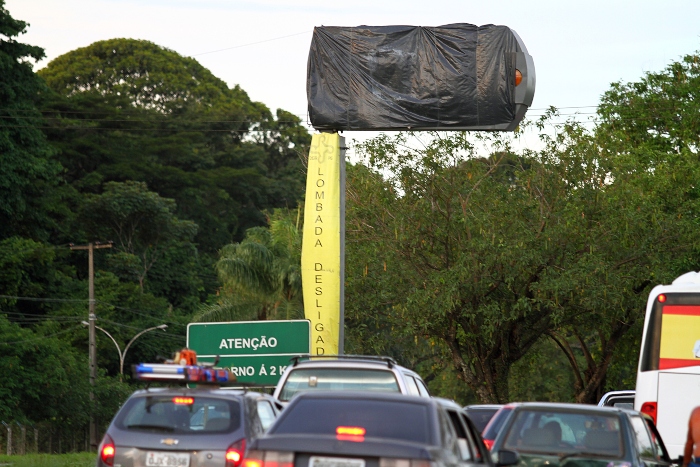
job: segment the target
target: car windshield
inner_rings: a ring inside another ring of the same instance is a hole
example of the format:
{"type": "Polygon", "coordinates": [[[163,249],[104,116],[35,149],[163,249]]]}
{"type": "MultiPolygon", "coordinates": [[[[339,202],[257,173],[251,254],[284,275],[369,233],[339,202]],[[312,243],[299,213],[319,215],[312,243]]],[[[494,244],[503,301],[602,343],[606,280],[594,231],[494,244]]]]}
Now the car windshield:
{"type": "Polygon", "coordinates": [[[283,401],[288,401],[295,395],[301,392],[312,390],[350,390],[388,392],[400,392],[399,386],[395,376],[392,371],[348,368],[300,368],[290,372],[280,392],[279,399],[283,401]]]}
{"type": "Polygon", "coordinates": [[[523,409],[517,413],[505,436],[504,448],[524,453],[550,454],[560,456],[620,458],[623,453],[622,439],[620,429],[620,418],[614,414],[607,415],[599,412],[567,411],[556,411],[529,409],[523,409]]]}
{"type": "Polygon", "coordinates": [[[364,437],[375,437],[389,439],[395,439],[424,444],[433,444],[430,427],[429,408],[425,405],[408,402],[369,400],[356,400],[341,398],[303,399],[287,408],[281,419],[271,429],[270,434],[303,434],[339,436],[338,427],[350,427],[365,429],[364,437]]]}
{"type": "Polygon", "coordinates": [[[206,434],[217,432],[231,432],[237,430],[241,425],[240,406],[239,401],[196,396],[177,396],[153,395],[129,399],[115,421],[119,428],[132,431],[144,431],[183,434],[181,433],[206,434]]]}
{"type": "Polygon", "coordinates": [[[465,410],[467,415],[472,421],[477,429],[482,432],[488,423],[498,410],[497,406],[493,408],[477,407],[467,407],[465,410]]]}

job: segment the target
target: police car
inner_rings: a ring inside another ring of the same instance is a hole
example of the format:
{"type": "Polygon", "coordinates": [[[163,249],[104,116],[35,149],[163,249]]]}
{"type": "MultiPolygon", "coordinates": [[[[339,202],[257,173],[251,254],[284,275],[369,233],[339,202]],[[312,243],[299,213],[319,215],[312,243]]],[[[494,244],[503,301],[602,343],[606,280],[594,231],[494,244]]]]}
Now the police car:
{"type": "Polygon", "coordinates": [[[208,467],[239,467],[251,441],[261,436],[277,417],[279,409],[270,395],[251,391],[226,389],[222,387],[236,380],[228,371],[197,365],[143,364],[134,366],[134,377],[149,383],[166,383],[166,387],[141,389],[132,394],[117,413],[108,428],[99,447],[96,465],[100,467],[170,466],[181,467],[199,466],[208,467]]]}

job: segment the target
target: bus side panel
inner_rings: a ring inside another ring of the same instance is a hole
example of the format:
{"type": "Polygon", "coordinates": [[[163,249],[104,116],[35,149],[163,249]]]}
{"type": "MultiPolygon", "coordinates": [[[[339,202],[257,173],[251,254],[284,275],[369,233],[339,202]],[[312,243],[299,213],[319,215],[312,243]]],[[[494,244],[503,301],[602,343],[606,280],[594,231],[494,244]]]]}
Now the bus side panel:
{"type": "Polygon", "coordinates": [[[639,371],[637,375],[634,404],[634,410],[641,410],[642,405],[646,402],[656,402],[658,395],[658,384],[657,386],[659,371],[649,371],[643,372],[639,371]]]}
{"type": "MultiPolygon", "coordinates": [[[[700,406],[700,374],[684,373],[673,373],[659,372],[658,377],[658,404],[657,427],[672,459],[682,455],[688,431],[688,424],[690,413],[694,407],[700,406]]],[[[691,371],[698,371],[698,367],[694,367],[691,371]]]]}

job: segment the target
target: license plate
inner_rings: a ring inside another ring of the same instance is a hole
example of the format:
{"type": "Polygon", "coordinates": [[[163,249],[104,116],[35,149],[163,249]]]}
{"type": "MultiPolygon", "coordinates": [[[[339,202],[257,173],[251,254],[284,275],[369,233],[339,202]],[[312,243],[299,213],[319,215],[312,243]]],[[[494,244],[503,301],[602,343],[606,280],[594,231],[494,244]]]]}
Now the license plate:
{"type": "Polygon", "coordinates": [[[332,457],[327,457],[311,456],[309,462],[309,467],[365,467],[365,459],[344,458],[332,457]]]}
{"type": "Polygon", "coordinates": [[[168,452],[147,452],[145,465],[148,467],[189,467],[190,459],[190,453],[168,452]]]}

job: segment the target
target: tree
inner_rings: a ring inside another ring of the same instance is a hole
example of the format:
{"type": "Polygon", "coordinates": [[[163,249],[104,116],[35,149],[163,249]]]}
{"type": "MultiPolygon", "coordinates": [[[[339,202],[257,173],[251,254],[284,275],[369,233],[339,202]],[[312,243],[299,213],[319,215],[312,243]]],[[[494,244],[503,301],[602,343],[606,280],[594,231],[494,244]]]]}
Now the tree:
{"type": "Polygon", "coordinates": [[[58,157],[66,169],[66,180],[80,192],[99,193],[106,182],[132,180],[144,182],[159,195],[177,200],[177,217],[194,220],[200,227],[196,239],[199,251],[213,257],[223,245],[242,239],[247,228],[266,224],[264,209],[295,206],[303,194],[305,175],[303,162],[311,138],[299,118],[280,109],[275,117],[265,105],[252,101],[240,87],[229,88],[196,61],[149,42],[129,39],[114,39],[95,43],[57,58],[39,73],[47,82],[54,94],[46,97],[44,108],[50,128],[46,133],[59,150],[58,157]]]}
{"type": "Polygon", "coordinates": [[[161,198],[157,193],[149,192],[145,183],[137,182],[108,182],[104,194],[92,196],[86,203],[82,217],[85,221],[85,227],[93,240],[114,240],[117,253],[111,256],[115,266],[121,268],[127,275],[130,271],[135,275],[142,291],[148,274],[156,262],[161,259],[165,251],[175,245],[191,242],[197,230],[197,225],[193,222],[180,220],[174,215],[175,203],[172,199],[161,198]]]}
{"type": "MultiPolygon", "coordinates": [[[[630,171],[602,155],[594,139],[574,125],[547,142],[543,150],[516,155],[497,137],[491,141],[491,157],[481,159],[465,133],[436,135],[421,149],[413,149],[402,134],[392,140],[384,135],[363,145],[366,163],[375,173],[358,169],[348,181],[349,285],[354,288],[348,291],[349,314],[384,311],[396,328],[405,327],[419,339],[437,341],[448,349],[448,362],[483,402],[508,402],[508,372],[543,336],[569,325],[574,328],[584,321],[599,327],[607,344],[599,371],[604,374],[609,364],[610,352],[628,329],[651,280],[671,274],[678,265],[666,259],[666,251],[691,252],[695,241],[691,222],[677,215],[688,205],[667,212],[654,185],[666,186],[669,174],[630,171]],[[372,291],[373,302],[353,310],[354,298],[372,291]],[[362,280],[363,271],[373,270],[386,277],[381,282],[362,280]],[[364,243],[358,258],[355,244],[364,243]],[[375,174],[388,173],[386,182],[375,174]],[[612,326],[620,320],[623,329],[612,326]]],[[[577,399],[589,402],[601,383],[598,373],[577,392],[577,399]]],[[[685,175],[691,179],[695,170],[684,164],[685,175]]]]}
{"type": "Polygon", "coordinates": [[[56,227],[53,212],[56,208],[50,204],[53,196],[60,167],[52,157],[52,151],[40,129],[42,122],[41,115],[36,106],[38,93],[43,89],[43,82],[32,71],[32,61],[37,61],[45,56],[41,48],[17,42],[15,38],[26,31],[27,23],[13,19],[4,7],[4,0],[0,0],[0,108],[0,164],[3,168],[0,172],[0,239],[15,235],[24,235],[40,240],[47,240],[51,228],[56,227]]]}
{"type": "Polygon", "coordinates": [[[215,319],[222,321],[231,321],[249,319],[265,320],[270,318],[277,319],[303,319],[300,255],[301,251],[301,233],[298,225],[294,223],[289,212],[278,210],[272,216],[269,229],[264,227],[258,227],[247,230],[245,241],[225,246],[215,266],[223,284],[215,304],[203,307],[196,320],[215,319]]]}

